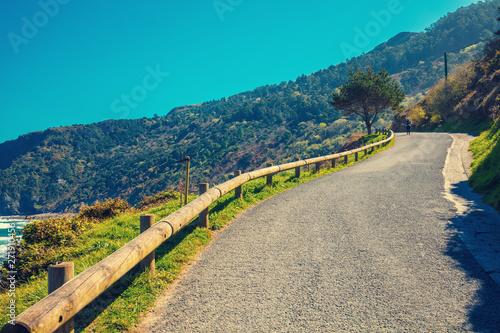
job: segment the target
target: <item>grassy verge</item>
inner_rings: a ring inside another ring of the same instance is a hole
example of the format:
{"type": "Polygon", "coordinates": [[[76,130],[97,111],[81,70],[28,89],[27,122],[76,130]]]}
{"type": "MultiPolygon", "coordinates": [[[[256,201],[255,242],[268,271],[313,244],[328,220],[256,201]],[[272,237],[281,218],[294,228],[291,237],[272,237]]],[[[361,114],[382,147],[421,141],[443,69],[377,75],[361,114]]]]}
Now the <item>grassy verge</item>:
{"type": "Polygon", "coordinates": [[[492,120],[488,120],[473,118],[463,119],[446,123],[440,128],[436,131],[443,132],[454,132],[469,133],[478,135],[489,128],[492,124],[492,120]]]}
{"type": "Polygon", "coordinates": [[[475,191],[484,195],[484,201],[500,212],[500,123],[500,119],[490,126],[490,128],[482,133],[479,137],[472,141],[469,148],[473,153],[474,160],[472,164],[472,174],[469,180],[469,184],[475,191]]]}
{"type": "MultiPolygon", "coordinates": [[[[272,186],[266,186],[264,177],[243,185],[243,200],[235,200],[231,193],[220,199],[210,207],[210,230],[198,228],[196,219],[189,225],[161,245],[156,251],[156,273],[153,277],[148,274],[135,269],[128,273],[77,315],[75,321],[75,332],[121,332],[133,330],[143,316],[154,304],[157,298],[171,282],[178,277],[182,269],[186,265],[210,242],[213,230],[221,229],[239,214],[248,208],[274,195],[311,180],[342,169],[354,164],[354,156],[350,156],[347,165],[340,163],[335,168],[325,167],[319,171],[304,171],[299,179],[294,178],[294,170],[274,175],[272,186]]],[[[146,213],[155,215],[157,222],[178,209],[178,202],[171,201],[141,213],[127,213],[108,220],[81,235],[79,245],[71,251],[76,256],[65,258],[75,263],[75,275],[80,273],[111,254],[139,234],[139,216],[146,213]]],[[[20,313],[47,295],[47,273],[41,273],[16,289],[16,312],[20,313]]],[[[372,153],[360,154],[359,162],[394,145],[393,139],[388,146],[377,149],[372,153]]],[[[0,307],[5,309],[10,299],[5,292],[0,297],[0,307]]],[[[1,319],[3,325],[9,320],[6,315],[6,311],[2,311],[1,319]]],[[[374,140],[384,139],[382,135],[374,140]]],[[[190,201],[197,197],[191,196],[190,201]]]]}

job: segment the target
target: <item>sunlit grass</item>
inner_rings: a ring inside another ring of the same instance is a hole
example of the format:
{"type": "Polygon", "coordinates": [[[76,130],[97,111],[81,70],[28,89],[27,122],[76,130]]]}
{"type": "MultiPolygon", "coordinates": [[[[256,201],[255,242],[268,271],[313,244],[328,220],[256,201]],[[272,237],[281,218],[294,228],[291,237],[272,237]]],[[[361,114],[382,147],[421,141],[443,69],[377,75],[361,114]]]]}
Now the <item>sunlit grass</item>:
{"type": "Polygon", "coordinates": [[[472,164],[472,174],[468,182],[474,190],[484,195],[484,201],[499,211],[500,211],[500,125],[500,121],[496,121],[488,130],[484,132],[470,144],[470,149],[473,153],[474,160],[472,164]]]}

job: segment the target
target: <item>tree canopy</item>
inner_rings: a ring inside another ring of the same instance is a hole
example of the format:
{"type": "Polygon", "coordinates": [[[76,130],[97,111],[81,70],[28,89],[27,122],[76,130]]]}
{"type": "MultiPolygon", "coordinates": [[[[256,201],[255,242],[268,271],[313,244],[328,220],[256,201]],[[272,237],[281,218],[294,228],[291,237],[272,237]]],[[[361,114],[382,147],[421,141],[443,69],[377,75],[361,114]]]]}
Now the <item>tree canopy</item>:
{"type": "Polygon", "coordinates": [[[405,99],[405,94],[403,89],[398,82],[392,79],[387,71],[383,69],[377,72],[369,67],[366,70],[356,69],[350,72],[347,82],[333,92],[333,97],[330,103],[333,107],[344,112],[345,116],[356,115],[362,118],[366,125],[368,134],[371,134],[371,129],[373,124],[384,111],[390,109],[396,109],[400,108],[400,103],[405,99]]]}
{"type": "MultiPolygon", "coordinates": [[[[500,30],[499,30],[495,32],[495,34],[500,36],[500,30]]],[[[496,21],[500,21],[500,17],[496,19],[498,20],[496,21]]],[[[498,9],[500,14],[500,7],[498,9]]]]}

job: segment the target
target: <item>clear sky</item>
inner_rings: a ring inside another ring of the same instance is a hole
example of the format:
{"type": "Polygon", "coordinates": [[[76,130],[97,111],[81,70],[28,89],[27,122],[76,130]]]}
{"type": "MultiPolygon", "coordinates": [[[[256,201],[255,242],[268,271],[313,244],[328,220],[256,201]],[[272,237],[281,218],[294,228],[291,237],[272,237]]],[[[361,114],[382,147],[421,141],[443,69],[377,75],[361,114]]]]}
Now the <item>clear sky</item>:
{"type": "Polygon", "coordinates": [[[464,0],[359,0],[354,1],[320,0],[192,0],[188,1],[154,0],[131,1],[63,0],[2,0],[0,4],[0,142],[14,139],[23,134],[58,126],[90,123],[108,119],[151,117],[155,114],[164,115],[174,107],[217,99],[265,85],[291,80],[341,62],[362,52],[367,52],[401,31],[422,31],[445,14],[478,1],[464,0]]]}

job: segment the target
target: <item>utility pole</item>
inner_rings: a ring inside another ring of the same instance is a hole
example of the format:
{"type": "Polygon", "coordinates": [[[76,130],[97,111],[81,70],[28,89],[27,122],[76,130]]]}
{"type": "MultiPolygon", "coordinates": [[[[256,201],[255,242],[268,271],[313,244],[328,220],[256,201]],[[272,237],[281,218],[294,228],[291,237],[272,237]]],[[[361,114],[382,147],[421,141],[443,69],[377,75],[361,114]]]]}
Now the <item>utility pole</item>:
{"type": "MultiPolygon", "coordinates": [[[[448,81],[448,67],[447,52],[445,52],[444,54],[444,58],[445,76],[445,89],[444,93],[445,97],[445,109],[444,116],[447,117],[448,115],[448,103],[447,99],[448,81]]],[[[446,119],[445,120],[446,122],[446,119]]]]}
{"type": "MultiPolygon", "coordinates": [[[[176,161],[176,163],[178,163],[183,162],[181,163],[186,163],[185,176],[185,181],[184,200],[184,205],[187,205],[188,198],[189,180],[190,159],[190,158],[191,157],[187,156],[186,157],[180,160],[176,161]]],[[[181,194],[181,205],[182,203],[182,192],[181,194]]]]}
{"type": "Polygon", "coordinates": [[[447,52],[444,53],[444,57],[445,73],[445,80],[447,80],[448,76],[448,65],[447,56],[447,52]]]}
{"type": "Polygon", "coordinates": [[[187,205],[188,199],[189,180],[190,160],[190,156],[186,156],[184,160],[185,160],[186,164],[186,174],[185,191],[185,196],[184,201],[185,199],[185,205],[187,205]]]}

